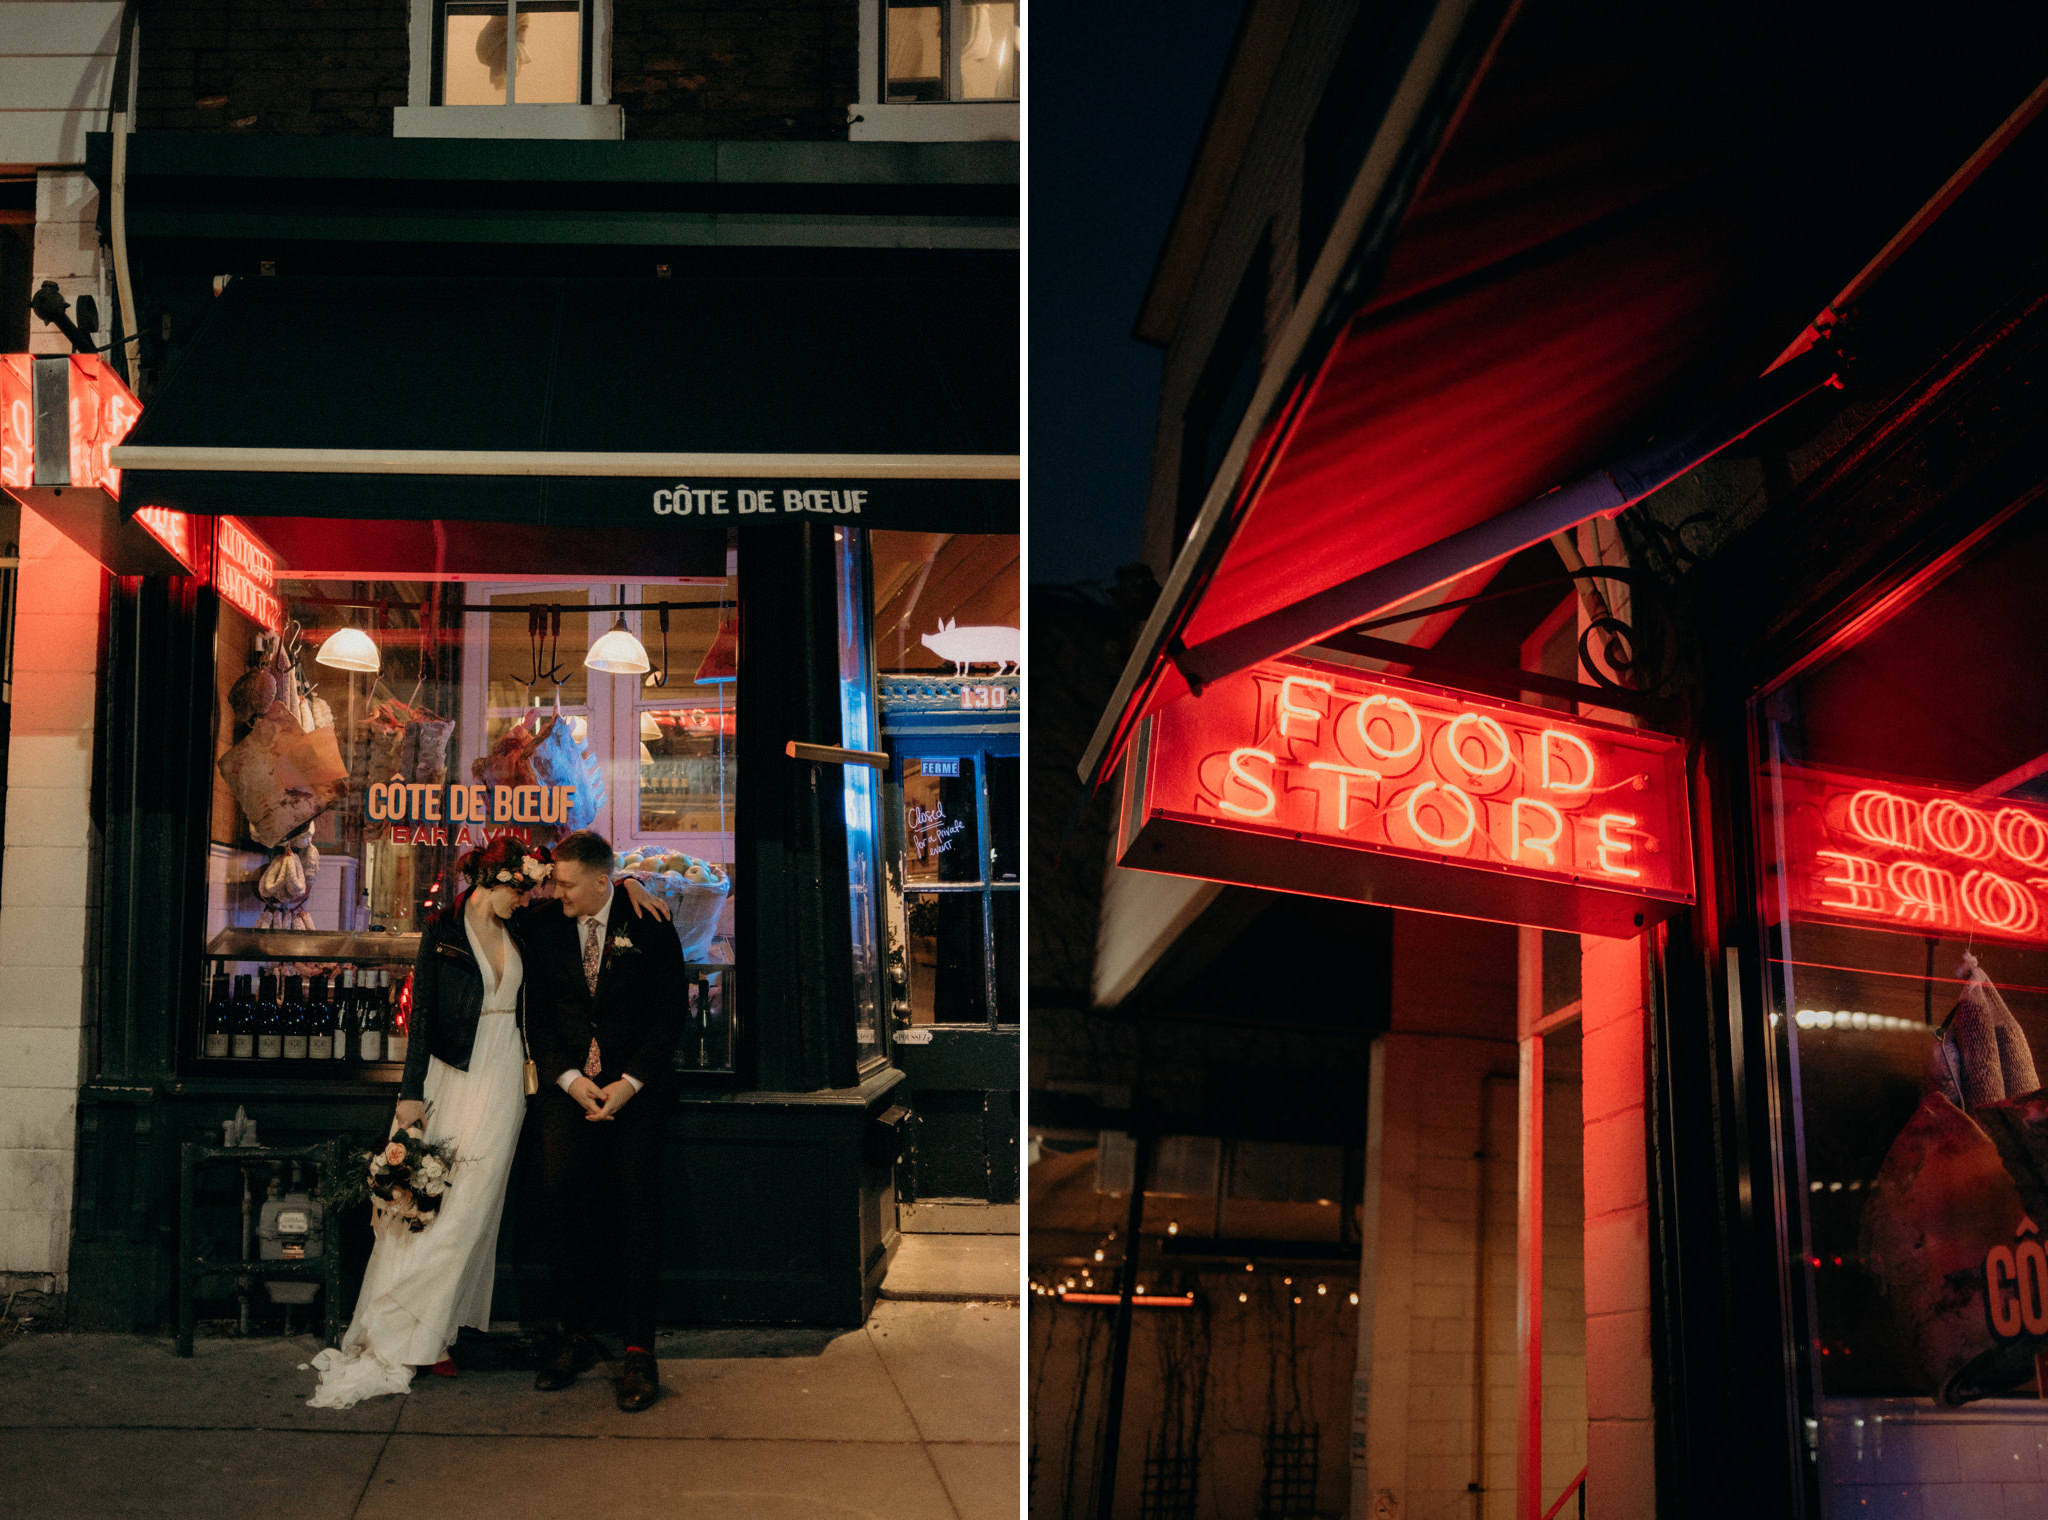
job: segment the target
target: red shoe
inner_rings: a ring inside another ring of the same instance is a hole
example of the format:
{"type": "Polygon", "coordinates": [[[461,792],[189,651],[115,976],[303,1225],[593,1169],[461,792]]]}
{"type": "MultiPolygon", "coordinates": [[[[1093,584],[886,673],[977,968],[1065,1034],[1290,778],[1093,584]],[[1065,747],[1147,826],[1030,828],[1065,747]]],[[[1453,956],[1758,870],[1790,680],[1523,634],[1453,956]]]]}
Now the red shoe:
{"type": "Polygon", "coordinates": [[[445,1357],[426,1370],[432,1375],[447,1378],[452,1378],[458,1375],[458,1370],[451,1357],[445,1357]]]}

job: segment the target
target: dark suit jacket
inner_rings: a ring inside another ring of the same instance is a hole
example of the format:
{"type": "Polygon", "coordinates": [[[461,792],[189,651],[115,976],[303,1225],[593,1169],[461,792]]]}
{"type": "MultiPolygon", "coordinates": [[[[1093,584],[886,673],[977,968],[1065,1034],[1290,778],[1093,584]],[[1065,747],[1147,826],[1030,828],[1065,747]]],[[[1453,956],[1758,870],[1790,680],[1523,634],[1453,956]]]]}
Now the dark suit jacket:
{"type": "MultiPolygon", "coordinates": [[[[400,1099],[422,1100],[429,1055],[466,1072],[472,1054],[484,995],[482,973],[471,950],[463,918],[469,893],[462,896],[452,909],[423,931],[414,973],[409,1048],[400,1088],[400,1099]]],[[[538,921],[521,911],[506,922],[508,931],[531,975],[530,925],[538,921]]],[[[527,1000],[524,982],[520,994],[522,1021],[527,1000]]]]}
{"type": "Polygon", "coordinates": [[[625,890],[615,886],[597,989],[593,997],[584,978],[578,921],[561,911],[535,911],[525,928],[535,953],[527,960],[528,1031],[542,1084],[553,1085],[565,1070],[582,1070],[593,1035],[598,1040],[606,1082],[627,1074],[649,1087],[663,1084],[672,1073],[672,1055],[687,1018],[687,984],[680,944],[672,925],[656,917],[637,918],[625,890]]]}

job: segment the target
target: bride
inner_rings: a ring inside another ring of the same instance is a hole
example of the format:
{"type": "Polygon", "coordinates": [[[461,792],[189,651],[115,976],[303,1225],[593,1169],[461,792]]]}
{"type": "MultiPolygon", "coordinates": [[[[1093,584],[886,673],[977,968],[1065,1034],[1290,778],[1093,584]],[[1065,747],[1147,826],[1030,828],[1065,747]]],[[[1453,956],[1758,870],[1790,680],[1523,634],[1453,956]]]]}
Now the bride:
{"type": "MultiPolygon", "coordinates": [[[[321,1381],[308,1404],[336,1409],[408,1389],[416,1366],[453,1377],[450,1349],[460,1326],[488,1327],[502,1207],[525,1111],[523,1016],[524,947],[531,944],[531,913],[555,911],[554,904],[521,909],[529,893],[548,878],[551,867],[520,841],[505,836],[466,856],[459,867],[472,885],[455,908],[423,932],[413,979],[412,1036],[391,1133],[422,1123],[428,1143],[452,1142],[455,1168],[434,1223],[417,1233],[393,1221],[379,1226],[352,1321],[338,1348],[322,1350],[313,1362],[321,1381]]],[[[664,905],[628,882],[637,912],[667,915],[664,905]]]]}

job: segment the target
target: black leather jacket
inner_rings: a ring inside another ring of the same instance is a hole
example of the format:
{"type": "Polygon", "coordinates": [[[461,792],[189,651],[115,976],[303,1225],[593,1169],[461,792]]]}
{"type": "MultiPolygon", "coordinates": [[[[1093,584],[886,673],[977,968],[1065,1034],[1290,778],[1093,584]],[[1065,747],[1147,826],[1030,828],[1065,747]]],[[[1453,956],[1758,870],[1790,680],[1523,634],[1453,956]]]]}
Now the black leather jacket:
{"type": "MultiPolygon", "coordinates": [[[[468,897],[466,893],[451,912],[423,931],[414,971],[409,1046],[400,1089],[399,1100],[424,1101],[424,1081],[430,1055],[466,1072],[473,1050],[484,997],[484,982],[469,943],[463,917],[468,897]]],[[[505,925],[531,974],[532,957],[524,930],[514,918],[505,925]]],[[[519,1023],[525,1028],[526,990],[523,981],[519,997],[519,1023]]]]}

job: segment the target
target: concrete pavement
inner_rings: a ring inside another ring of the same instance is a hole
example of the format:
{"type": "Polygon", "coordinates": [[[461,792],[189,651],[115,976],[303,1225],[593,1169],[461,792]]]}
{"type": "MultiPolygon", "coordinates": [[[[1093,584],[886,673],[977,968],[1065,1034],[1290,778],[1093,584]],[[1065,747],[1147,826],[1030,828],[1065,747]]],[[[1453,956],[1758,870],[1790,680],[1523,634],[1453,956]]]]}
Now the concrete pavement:
{"type": "Polygon", "coordinates": [[[692,1520],[1014,1520],[1019,1513],[1019,1308],[1015,1302],[880,1302],[865,1327],[849,1331],[798,1329],[676,1331],[659,1337],[663,1397],[654,1409],[631,1417],[615,1410],[608,1364],[556,1395],[535,1393],[522,1349],[504,1332],[457,1349],[465,1370],[454,1380],[418,1376],[411,1393],[336,1412],[306,1408],[317,1338],[201,1336],[190,1361],[174,1356],[169,1337],[25,1331],[0,1340],[0,1518],[36,1520],[133,1516],[162,1520],[273,1513],[304,1520],[509,1520],[531,1515],[597,1520],[656,1515],[692,1520]]]}

